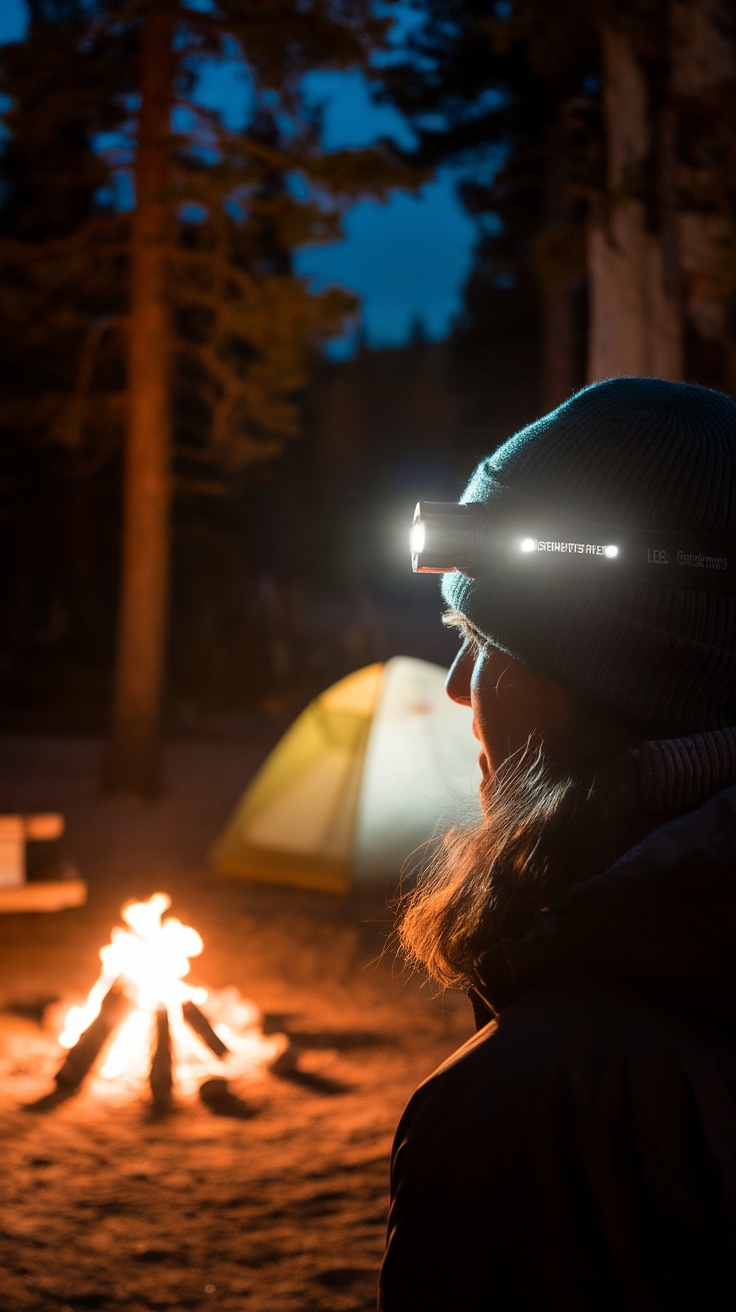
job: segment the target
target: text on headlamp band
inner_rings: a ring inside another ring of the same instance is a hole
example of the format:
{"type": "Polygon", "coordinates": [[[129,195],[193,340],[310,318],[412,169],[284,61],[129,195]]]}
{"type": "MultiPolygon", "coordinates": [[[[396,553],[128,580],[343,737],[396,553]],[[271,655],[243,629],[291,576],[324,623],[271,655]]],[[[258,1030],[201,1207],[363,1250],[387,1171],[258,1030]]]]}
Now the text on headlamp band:
{"type": "Polygon", "coordinates": [[[536,552],[557,552],[569,554],[604,556],[608,558],[615,558],[619,552],[619,548],[613,544],[597,544],[528,538],[523,538],[520,544],[520,549],[525,553],[536,552]]]}

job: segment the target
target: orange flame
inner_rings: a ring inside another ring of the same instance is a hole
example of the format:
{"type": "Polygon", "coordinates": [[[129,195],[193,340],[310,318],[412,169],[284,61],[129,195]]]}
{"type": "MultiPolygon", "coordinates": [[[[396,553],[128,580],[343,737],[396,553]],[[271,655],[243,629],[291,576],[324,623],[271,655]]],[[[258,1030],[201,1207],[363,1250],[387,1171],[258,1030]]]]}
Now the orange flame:
{"type": "Polygon", "coordinates": [[[179,1083],[192,1087],[202,1075],[223,1070],[224,1063],[231,1074],[251,1074],[276,1059],[288,1044],[284,1035],[262,1035],[259,1010],[232,989],[222,991],[214,1000],[220,1015],[211,1023],[231,1052],[224,1062],[214,1056],[183,1019],[182,1004],[189,1000],[201,1005],[209,1000],[207,990],[184,983],[190,969],[190,959],[203,951],[203,940],[196,930],[173,917],[161,918],[172,902],[166,893],[155,893],[145,902],[133,902],[122,909],[121,916],[128,928],[113,928],[109,944],[100,950],[102,969],[84,1004],[70,1006],[59,1041],[64,1048],[71,1048],[98,1015],[103,999],[116,980],[137,1005],[115,1036],[100,1072],[103,1078],[114,1079],[123,1075],[135,1079],[145,1078],[150,1060],[154,1012],[164,1006],[168,1011],[179,1083]]]}

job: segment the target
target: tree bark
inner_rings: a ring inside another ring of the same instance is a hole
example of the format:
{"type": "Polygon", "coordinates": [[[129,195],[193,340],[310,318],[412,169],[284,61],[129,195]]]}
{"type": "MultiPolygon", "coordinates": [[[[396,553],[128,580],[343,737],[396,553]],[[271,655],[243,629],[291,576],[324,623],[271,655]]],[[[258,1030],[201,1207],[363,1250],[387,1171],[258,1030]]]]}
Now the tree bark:
{"type": "Polygon", "coordinates": [[[121,597],[112,736],[108,770],[109,787],[154,796],[160,781],[159,749],[161,704],[164,668],[170,544],[171,450],[169,387],[170,335],[165,292],[165,248],[168,212],[167,197],[170,119],[172,102],[174,13],[168,0],[152,0],[144,12],[140,51],[141,103],[135,172],[136,202],[131,228],[131,285],[128,369],[129,404],[124,481],[121,597]]]}
{"type": "Polygon", "coordinates": [[[709,174],[715,152],[709,139],[725,106],[732,102],[736,85],[736,49],[732,8],[728,0],[671,0],[673,90],[688,139],[685,159],[680,167],[684,195],[710,196],[710,204],[684,204],[678,216],[678,240],[683,281],[687,338],[687,373],[691,380],[711,386],[733,390],[736,385],[736,355],[731,324],[732,279],[724,275],[724,254],[736,246],[736,236],[732,214],[712,200],[712,179],[709,174]]]}
{"type": "Polygon", "coordinates": [[[588,255],[590,298],[588,369],[589,382],[621,374],[682,378],[682,317],[672,250],[672,166],[669,121],[664,106],[656,119],[644,73],[626,37],[606,27],[602,30],[604,128],[607,158],[606,197],[590,218],[588,255]],[[657,168],[658,215],[654,223],[641,192],[647,169],[657,168]]]}

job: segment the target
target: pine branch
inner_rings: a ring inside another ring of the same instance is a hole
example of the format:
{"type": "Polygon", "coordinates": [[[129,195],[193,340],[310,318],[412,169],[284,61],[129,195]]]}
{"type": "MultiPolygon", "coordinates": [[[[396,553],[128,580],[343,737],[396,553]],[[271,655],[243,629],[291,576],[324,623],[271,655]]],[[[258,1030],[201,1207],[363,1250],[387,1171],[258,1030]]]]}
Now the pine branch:
{"type": "Polygon", "coordinates": [[[210,271],[213,276],[213,281],[217,276],[228,280],[236,287],[246,295],[252,294],[257,285],[255,279],[245,271],[240,269],[222,257],[214,254],[195,253],[178,248],[172,248],[167,257],[171,263],[184,267],[205,272],[210,271]]]}

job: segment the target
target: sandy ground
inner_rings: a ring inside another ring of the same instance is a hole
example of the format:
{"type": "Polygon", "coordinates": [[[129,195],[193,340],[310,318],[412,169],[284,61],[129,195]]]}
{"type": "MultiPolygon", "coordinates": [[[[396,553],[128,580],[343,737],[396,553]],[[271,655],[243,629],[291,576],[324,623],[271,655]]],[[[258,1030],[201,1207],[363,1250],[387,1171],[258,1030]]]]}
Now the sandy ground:
{"type": "Polygon", "coordinates": [[[220,1309],[230,1312],[357,1312],[373,1308],[385,1227],[388,1156],[395,1122],[412,1088],[472,1032],[469,1005],[459,994],[437,998],[401,973],[392,952],[384,951],[390,920],[380,896],[343,901],[217,879],[207,870],[204,854],[268,744],[178,742],[166,750],[166,795],[155,804],[101,794],[102,745],[90,740],[0,739],[0,811],[58,808],[68,819],[64,848],[90,884],[88,906],[55,914],[0,916],[0,1126],[3,1178],[0,1194],[0,1312],[75,1312],[79,1310],[220,1309]],[[152,1114],[145,1088],[114,1087],[93,1075],[76,1097],[41,1111],[29,1107],[51,1089],[60,1058],[50,999],[81,999],[98,973],[97,956],[124,900],[162,889],[173,895],[175,913],[206,939],[192,976],[213,989],[234,984],[263,1010],[266,1030],[288,1032],[298,1054],[299,1078],[282,1080],[269,1073],[238,1085],[244,1116],[214,1115],[195,1095],[179,1098],[174,1113],[162,1118],[152,1114]]]}

